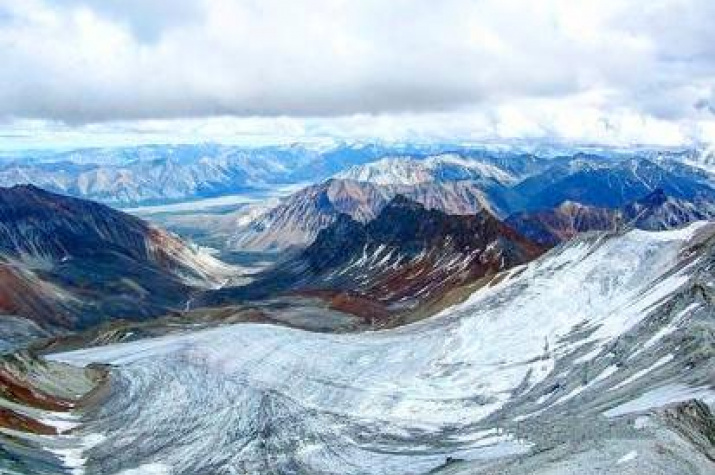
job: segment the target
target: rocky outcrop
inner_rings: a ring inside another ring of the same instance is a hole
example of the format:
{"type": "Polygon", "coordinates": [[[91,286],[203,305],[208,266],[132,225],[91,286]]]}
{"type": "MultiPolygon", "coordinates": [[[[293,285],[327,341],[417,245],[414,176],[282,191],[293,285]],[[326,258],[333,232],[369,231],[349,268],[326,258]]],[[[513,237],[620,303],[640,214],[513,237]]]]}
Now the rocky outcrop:
{"type": "Polygon", "coordinates": [[[28,352],[19,352],[0,357],[0,473],[51,475],[63,473],[73,473],[72,466],[80,461],[79,451],[70,447],[83,439],[73,434],[73,429],[79,425],[83,411],[97,400],[106,387],[108,376],[107,369],[99,364],[81,368],[57,362],[47,361],[28,352]]]}
{"type": "Polygon", "coordinates": [[[672,404],[661,409],[656,412],[657,416],[664,421],[666,425],[676,431],[683,437],[689,441],[711,460],[715,463],[715,418],[709,406],[701,401],[694,399],[685,402],[672,404]]]}
{"type": "Polygon", "coordinates": [[[42,419],[47,419],[51,413],[68,413],[79,406],[83,398],[104,381],[107,372],[99,368],[80,368],[44,360],[28,352],[18,352],[0,357],[0,402],[4,409],[0,416],[0,426],[27,432],[50,434],[57,434],[61,429],[42,419]]]}

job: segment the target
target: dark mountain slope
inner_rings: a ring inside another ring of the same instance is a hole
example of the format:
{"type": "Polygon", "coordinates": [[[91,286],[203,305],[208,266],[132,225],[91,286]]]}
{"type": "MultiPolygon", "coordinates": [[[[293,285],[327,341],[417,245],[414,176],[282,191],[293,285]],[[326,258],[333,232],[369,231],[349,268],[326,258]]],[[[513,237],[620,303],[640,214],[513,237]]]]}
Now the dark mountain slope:
{"type": "Polygon", "coordinates": [[[665,230],[680,227],[695,221],[704,220],[711,220],[715,218],[715,199],[709,199],[703,196],[699,196],[692,200],[678,198],[667,194],[663,189],[657,189],[652,193],[623,207],[621,211],[624,221],[640,229],[653,230],[665,230]]]}
{"type": "Polygon", "coordinates": [[[702,181],[700,176],[685,173],[682,168],[668,170],[648,160],[642,159],[633,159],[618,161],[602,159],[583,158],[556,165],[541,174],[528,178],[513,188],[520,201],[512,206],[516,209],[530,211],[554,208],[566,201],[573,201],[586,205],[610,208],[619,208],[658,189],[675,198],[691,200],[715,197],[715,189],[702,181]]]}
{"type": "Polygon", "coordinates": [[[620,220],[618,211],[612,209],[585,205],[567,200],[556,208],[530,212],[517,213],[507,218],[505,222],[530,239],[543,245],[553,246],[570,239],[582,232],[612,230],[618,227],[620,220]]]}
{"type": "Polygon", "coordinates": [[[541,254],[545,249],[522,236],[484,210],[472,215],[450,215],[437,210],[429,210],[420,204],[398,195],[389,202],[375,219],[367,223],[361,223],[345,214],[339,215],[331,225],[321,231],[313,244],[296,257],[265,273],[249,286],[209,293],[201,304],[205,305],[265,297],[272,294],[290,292],[321,291],[348,292],[361,306],[373,301],[391,310],[411,309],[421,304],[435,300],[455,288],[531,260],[541,254]]]}
{"type": "Polygon", "coordinates": [[[490,207],[489,201],[480,187],[470,181],[462,181],[439,183],[423,183],[415,185],[385,185],[342,179],[331,179],[322,183],[308,187],[288,197],[279,205],[251,223],[239,228],[231,240],[231,247],[242,250],[284,250],[290,248],[304,248],[314,241],[319,231],[334,222],[337,216],[344,213],[361,222],[366,222],[376,217],[384,206],[396,195],[401,194],[421,203],[427,208],[440,210],[450,214],[472,214],[482,209],[490,207]]]}
{"type": "Polygon", "coordinates": [[[691,200],[670,196],[662,189],[658,188],[642,198],[615,209],[588,205],[567,201],[554,208],[532,212],[516,213],[508,218],[505,222],[529,238],[544,245],[552,246],[569,239],[579,233],[593,231],[605,231],[628,226],[651,231],[661,231],[680,227],[699,220],[710,220],[715,218],[715,201],[699,196],[691,200]]]}
{"type": "Polygon", "coordinates": [[[174,236],[139,219],[96,203],[54,194],[32,186],[17,186],[10,188],[0,188],[0,278],[2,282],[0,293],[0,313],[15,314],[49,327],[73,328],[86,326],[113,317],[139,318],[154,315],[181,306],[192,288],[216,286],[228,275],[229,269],[217,261],[196,251],[174,236]]]}

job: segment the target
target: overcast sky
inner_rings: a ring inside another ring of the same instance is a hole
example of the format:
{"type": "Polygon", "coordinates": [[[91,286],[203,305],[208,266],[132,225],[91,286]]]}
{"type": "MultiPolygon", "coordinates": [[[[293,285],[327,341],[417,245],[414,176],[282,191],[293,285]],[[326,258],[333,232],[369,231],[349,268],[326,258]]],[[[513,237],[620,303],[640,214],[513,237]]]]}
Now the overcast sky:
{"type": "Polygon", "coordinates": [[[715,140],[715,0],[199,0],[0,0],[0,146],[30,145],[41,142],[230,140],[314,136],[396,139],[544,138],[580,142],[675,144],[715,140]]]}

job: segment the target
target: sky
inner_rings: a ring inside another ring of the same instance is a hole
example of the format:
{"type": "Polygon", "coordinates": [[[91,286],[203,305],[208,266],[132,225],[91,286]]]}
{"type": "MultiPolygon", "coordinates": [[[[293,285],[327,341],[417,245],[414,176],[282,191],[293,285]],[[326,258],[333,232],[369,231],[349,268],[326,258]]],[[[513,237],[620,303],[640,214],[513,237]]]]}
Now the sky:
{"type": "Polygon", "coordinates": [[[709,0],[209,0],[0,0],[0,148],[31,148],[81,145],[208,141],[257,143],[322,138],[401,141],[548,140],[580,143],[673,145],[715,143],[715,1],[709,0]]]}

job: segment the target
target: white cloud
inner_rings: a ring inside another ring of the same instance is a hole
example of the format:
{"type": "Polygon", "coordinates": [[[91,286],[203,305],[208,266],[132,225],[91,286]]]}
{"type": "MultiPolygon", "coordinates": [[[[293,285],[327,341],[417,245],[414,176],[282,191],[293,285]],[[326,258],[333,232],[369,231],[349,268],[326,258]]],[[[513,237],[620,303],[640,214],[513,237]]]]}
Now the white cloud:
{"type": "Polygon", "coordinates": [[[204,128],[205,137],[223,136],[226,131],[250,137],[256,124],[270,129],[258,135],[309,134],[329,133],[389,137],[407,136],[498,137],[555,137],[570,140],[620,142],[678,142],[707,139],[713,121],[715,80],[715,3],[710,0],[546,0],[538,2],[509,0],[293,0],[0,0],[0,115],[12,129],[72,138],[92,133],[159,137],[174,129],[192,136],[204,128]],[[165,132],[151,131],[159,123],[165,132]]]}

